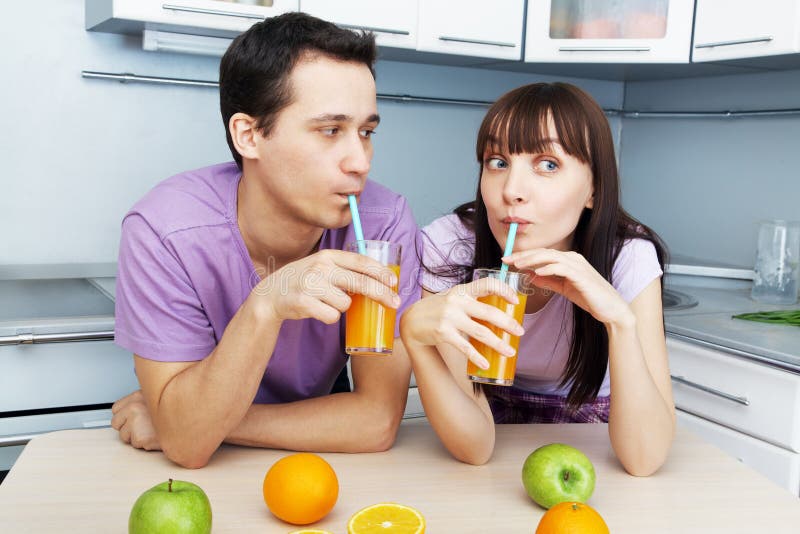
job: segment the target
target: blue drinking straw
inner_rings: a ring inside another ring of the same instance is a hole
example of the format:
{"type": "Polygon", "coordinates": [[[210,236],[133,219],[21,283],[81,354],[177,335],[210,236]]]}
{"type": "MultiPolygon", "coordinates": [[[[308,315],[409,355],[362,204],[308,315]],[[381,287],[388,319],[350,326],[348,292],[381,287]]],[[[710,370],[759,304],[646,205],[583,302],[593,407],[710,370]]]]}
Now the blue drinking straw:
{"type": "MultiPolygon", "coordinates": [[[[508,234],[504,252],[503,257],[509,256],[513,252],[513,248],[518,225],[515,221],[509,224],[509,232],[508,234]]],[[[505,281],[506,276],[509,266],[507,263],[502,263],[500,270],[501,271],[500,278],[501,281],[505,281]]]]}
{"type": "Polygon", "coordinates": [[[357,242],[357,246],[360,254],[365,255],[366,253],[366,248],[364,242],[364,237],[360,219],[355,195],[350,194],[348,197],[349,204],[352,217],[352,221],[357,242]]]}

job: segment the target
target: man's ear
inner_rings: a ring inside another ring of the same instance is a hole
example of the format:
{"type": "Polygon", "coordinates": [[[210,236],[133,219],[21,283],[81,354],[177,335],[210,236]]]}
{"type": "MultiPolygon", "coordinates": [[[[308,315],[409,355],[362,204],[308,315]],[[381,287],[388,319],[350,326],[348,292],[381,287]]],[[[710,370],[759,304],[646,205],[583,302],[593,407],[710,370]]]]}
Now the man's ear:
{"type": "Polygon", "coordinates": [[[243,159],[254,159],[258,158],[257,141],[256,137],[260,135],[256,127],[257,122],[255,118],[241,112],[233,114],[229,120],[228,127],[234,147],[243,159]]]}

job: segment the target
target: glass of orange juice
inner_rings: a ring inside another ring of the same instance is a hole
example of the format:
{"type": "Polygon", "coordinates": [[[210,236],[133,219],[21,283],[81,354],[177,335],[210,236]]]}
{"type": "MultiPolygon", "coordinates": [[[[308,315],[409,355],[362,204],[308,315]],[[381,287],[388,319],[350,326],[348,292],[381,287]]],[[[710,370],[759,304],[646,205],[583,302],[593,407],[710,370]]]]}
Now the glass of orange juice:
{"type": "MultiPolygon", "coordinates": [[[[371,299],[357,293],[351,295],[352,302],[346,313],[345,322],[345,349],[348,354],[355,355],[388,355],[392,354],[395,329],[396,309],[386,307],[371,299]]],[[[372,240],[364,240],[347,244],[346,251],[365,254],[391,269],[399,282],[400,272],[401,245],[386,241],[372,240]],[[363,247],[361,251],[359,245],[363,247]]],[[[396,284],[391,289],[396,292],[398,288],[396,284]]]]}
{"type": "MultiPolygon", "coordinates": [[[[476,350],[488,360],[490,366],[486,369],[481,369],[469,360],[467,364],[467,376],[471,381],[488,384],[508,386],[513,385],[517,356],[505,356],[474,338],[470,338],[470,342],[476,350]]],[[[518,304],[511,304],[502,297],[495,295],[479,297],[478,301],[494,306],[506,314],[512,316],[518,323],[522,324],[526,305],[527,297],[531,292],[532,287],[528,282],[527,277],[521,273],[517,272],[502,271],[498,269],[474,269],[473,280],[489,277],[501,279],[515,290],[519,300],[518,304]]],[[[519,336],[512,335],[496,326],[476,319],[480,323],[488,328],[495,334],[517,351],[519,347],[519,336]]]]}

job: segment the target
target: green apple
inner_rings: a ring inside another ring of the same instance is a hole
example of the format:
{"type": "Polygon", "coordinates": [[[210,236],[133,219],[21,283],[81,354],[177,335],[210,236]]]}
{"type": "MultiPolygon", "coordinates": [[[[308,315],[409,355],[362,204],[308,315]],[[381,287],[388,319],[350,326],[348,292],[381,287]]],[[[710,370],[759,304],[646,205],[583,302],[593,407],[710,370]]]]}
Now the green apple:
{"type": "Polygon", "coordinates": [[[190,482],[170,479],[161,483],[144,492],[135,502],[131,511],[128,528],[129,534],[207,534],[211,532],[212,518],[211,506],[208,497],[200,487],[190,482]]]}
{"type": "Polygon", "coordinates": [[[586,503],[594,491],[596,477],[594,467],[586,455],[579,450],[566,444],[554,443],[539,448],[534,451],[526,458],[522,470],[522,482],[529,496],[538,504],[547,509],[561,502],[570,501],[586,503]]]}

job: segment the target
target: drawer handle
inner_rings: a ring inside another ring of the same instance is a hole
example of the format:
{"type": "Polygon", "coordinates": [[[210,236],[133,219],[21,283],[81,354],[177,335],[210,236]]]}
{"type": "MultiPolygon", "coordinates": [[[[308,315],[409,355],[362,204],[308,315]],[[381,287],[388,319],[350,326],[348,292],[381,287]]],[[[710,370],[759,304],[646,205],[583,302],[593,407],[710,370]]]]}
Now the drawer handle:
{"type": "Polygon", "coordinates": [[[202,8],[192,7],[188,7],[166,4],[162,4],[162,9],[183,12],[234,17],[259,20],[264,20],[265,16],[261,15],[242,13],[222,10],[202,8]]]}
{"type": "Polygon", "coordinates": [[[676,382],[722,398],[746,406],[750,406],[750,401],[745,397],[737,396],[688,380],[681,376],[671,375],[671,379],[676,382]]]}
{"type": "Polygon", "coordinates": [[[39,432],[37,433],[24,434],[10,435],[0,436],[0,448],[5,447],[25,445],[31,440],[37,436],[47,433],[48,432],[39,432]]]}
{"type": "Polygon", "coordinates": [[[652,48],[645,46],[561,46],[558,51],[567,52],[649,52],[652,48]]]}
{"type": "Polygon", "coordinates": [[[9,345],[34,344],[39,344],[65,342],[94,341],[114,340],[114,330],[108,331],[83,332],[73,333],[35,334],[27,333],[8,336],[0,336],[0,346],[9,345]]]}
{"type": "Polygon", "coordinates": [[[514,43],[482,40],[461,38],[457,37],[445,36],[440,36],[439,40],[451,42],[458,42],[463,43],[484,45],[504,47],[514,48],[517,45],[514,43]]]}
{"type": "Polygon", "coordinates": [[[694,48],[698,49],[709,48],[747,44],[765,42],[771,42],[774,38],[771,36],[763,36],[765,37],[760,37],[745,39],[715,42],[698,44],[694,48]]]}
{"type": "Polygon", "coordinates": [[[409,31],[367,26],[357,25],[339,24],[340,27],[348,29],[359,30],[363,30],[377,33],[381,33],[397,35],[402,35],[406,36],[411,35],[409,31]]]}

